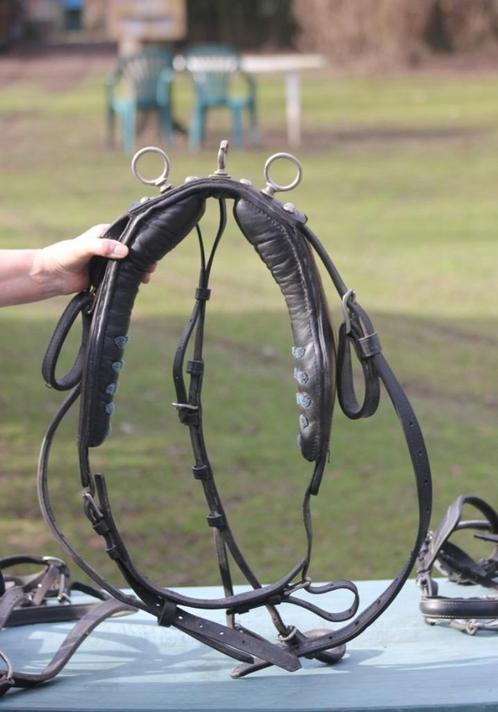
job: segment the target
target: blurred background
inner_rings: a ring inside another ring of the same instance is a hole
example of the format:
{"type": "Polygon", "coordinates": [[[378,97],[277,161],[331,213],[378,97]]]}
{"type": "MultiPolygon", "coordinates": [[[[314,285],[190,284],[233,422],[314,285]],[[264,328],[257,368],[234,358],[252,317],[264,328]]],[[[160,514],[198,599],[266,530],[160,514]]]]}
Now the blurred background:
{"type": "MultiPolygon", "coordinates": [[[[140,2],[91,0],[0,0],[0,247],[39,247],[80,233],[92,224],[116,220],[141,195],[155,193],[132,179],[129,162],[134,150],[150,144],[162,146],[171,158],[171,183],[214,172],[220,139],[229,138],[228,171],[236,178],[247,178],[263,188],[263,164],[271,153],[290,150],[303,162],[304,180],[293,193],[281,195],[308,215],[310,227],[324,243],[344,279],[374,319],[387,357],[414,405],[426,437],[433,465],[435,522],[458,494],[471,493],[496,502],[498,298],[498,3],[494,0],[232,0],[153,0],[140,2]]],[[[204,402],[207,447],[236,538],[262,581],[279,579],[304,553],[301,501],[311,471],[296,449],[297,419],[289,322],[278,288],[231,221],[216,258],[208,313],[204,402]]],[[[199,260],[196,239],[187,239],[158,266],[153,282],[139,291],[110,439],[93,453],[93,468],[107,474],[115,517],[138,564],[160,585],[216,584],[217,576],[199,483],[192,479],[188,433],[169,404],[175,397],[171,380],[172,354],[193,302],[199,260]]],[[[329,464],[320,496],[313,503],[316,543],[311,574],[316,580],[386,578],[396,575],[413,543],[417,514],[412,474],[396,418],[385,398],[377,416],[367,421],[349,422],[336,407],[329,464]]],[[[0,556],[19,552],[61,555],[39,515],[35,489],[36,460],[43,433],[61,397],[43,386],[39,364],[66,298],[1,310],[0,437],[2,491],[9,494],[0,501],[0,556]]],[[[107,576],[120,580],[82,512],[75,443],[76,413],[63,428],[54,450],[51,481],[55,507],[72,541],[107,576]]],[[[324,277],[335,326],[341,322],[340,304],[324,277]]],[[[216,230],[216,211],[208,210],[202,224],[207,240],[216,230]]],[[[141,163],[141,172],[153,178],[163,167],[152,158],[141,163]]],[[[285,182],[292,178],[292,167],[277,164],[272,175],[285,182]]],[[[65,351],[63,367],[71,362],[79,339],[76,333],[65,351]]]]}

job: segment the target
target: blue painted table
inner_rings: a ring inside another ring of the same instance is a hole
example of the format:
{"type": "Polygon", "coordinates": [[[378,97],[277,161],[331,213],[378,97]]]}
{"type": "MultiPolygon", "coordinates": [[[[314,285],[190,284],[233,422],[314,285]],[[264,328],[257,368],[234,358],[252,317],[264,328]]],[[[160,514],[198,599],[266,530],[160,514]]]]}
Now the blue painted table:
{"type": "MultiPolygon", "coordinates": [[[[388,611],[363,634],[349,644],[346,657],[335,667],[328,667],[315,661],[303,660],[303,669],[292,674],[273,667],[240,680],[230,680],[229,673],[236,662],[202,645],[174,629],[159,628],[153,618],[141,612],[104,623],[96,629],[56,680],[38,689],[9,692],[0,703],[1,710],[66,712],[193,711],[205,710],[251,712],[257,710],[315,712],[329,710],[448,710],[469,711],[498,710],[498,638],[496,632],[471,637],[450,628],[427,626],[418,611],[419,591],[410,580],[388,611]]],[[[20,670],[25,661],[31,666],[43,666],[69,627],[69,623],[47,626],[42,625],[2,631],[0,643],[20,670]]],[[[293,623],[303,630],[319,626],[320,622],[302,609],[288,606],[283,612],[287,623],[293,623]]],[[[273,639],[274,630],[264,609],[247,615],[247,624],[273,639]]],[[[362,606],[374,599],[385,586],[385,581],[359,583],[362,606]]],[[[332,609],[344,608],[349,599],[341,592],[324,595],[319,602],[332,609]]],[[[476,595],[476,591],[443,582],[440,589],[443,595],[476,595]]],[[[190,595],[211,596],[220,595],[218,588],[180,589],[190,595]]],[[[223,616],[216,612],[212,617],[222,622],[223,616]]]]}

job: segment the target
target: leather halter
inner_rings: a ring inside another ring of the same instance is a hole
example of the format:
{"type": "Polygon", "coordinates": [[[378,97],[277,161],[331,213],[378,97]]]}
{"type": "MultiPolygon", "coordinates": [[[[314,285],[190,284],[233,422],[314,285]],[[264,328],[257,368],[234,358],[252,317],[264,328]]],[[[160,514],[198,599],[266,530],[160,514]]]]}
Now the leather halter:
{"type": "Polygon", "coordinates": [[[417,561],[417,581],[422,591],[420,609],[426,622],[430,624],[446,624],[473,635],[478,629],[498,630],[498,597],[448,597],[439,595],[437,582],[431,577],[434,566],[451,581],[464,585],[472,584],[498,590],[498,514],[493,507],[479,497],[473,496],[460,496],[452,503],[435,531],[428,534],[417,561]],[[456,532],[465,530],[476,531],[475,537],[495,544],[491,556],[477,561],[459,546],[450,541],[450,537],[456,532]],[[463,509],[465,505],[473,506],[485,519],[463,520],[463,509]]]}
{"type": "Polygon", "coordinates": [[[59,673],[89,634],[99,623],[114,615],[131,612],[135,610],[87,584],[71,582],[69,569],[62,560],[52,557],[37,557],[18,555],[0,559],[0,628],[56,622],[78,621],[59,647],[50,662],[39,673],[16,671],[9,658],[4,652],[0,650],[0,658],[3,664],[0,674],[0,697],[13,688],[31,688],[51,680],[59,673]],[[75,590],[90,596],[99,602],[71,603],[71,594],[75,590]],[[16,567],[36,567],[31,574],[15,574],[16,567]],[[54,605],[54,598],[59,603],[54,605]]]}
{"type": "Polygon", "coordinates": [[[269,179],[263,192],[253,188],[248,180],[233,181],[225,171],[226,146],[221,145],[216,173],[207,178],[191,179],[175,189],[166,184],[167,170],[160,178],[163,194],[135,205],[112,225],[107,234],[129,246],[129,256],[123,261],[96,260],[92,274],[92,288],[74,298],[62,316],[44,360],[43,373],[49,386],[70,391],[48,429],[41,451],[39,466],[39,495],[44,516],[55,535],[81,568],[117,599],[152,613],[160,625],[173,626],[242,663],[231,674],[237,678],[272,664],[293,672],[300,667],[299,657],[305,656],[331,662],[341,657],[346,642],[359,634],[384,611],[404,585],[426,534],[431,512],[431,483],[430,468],[422,434],[411,405],[381,351],[380,342],[369,317],[346,286],[324,248],[306,224],[306,217],[288,203],[282,204],[273,197],[279,186],[269,179]],[[231,200],[237,225],[272,274],[286,301],[293,333],[299,415],[299,444],[303,457],[314,465],[304,496],[303,509],[307,543],[305,556],[279,581],[263,587],[237,545],[219,495],[203,437],[202,400],[204,319],[210,294],[209,281],[212,262],[226,223],[226,202],[231,200]],[[193,477],[201,483],[209,509],[208,524],[212,527],[224,596],[216,599],[191,598],[152,583],[136,568],[114,522],[104,476],[92,473],[89,452],[106,438],[133,305],[140,283],[149,266],[162,258],[195,229],[198,233],[201,255],[201,271],[192,314],[180,338],[173,365],[179,420],[188,427],[194,455],[193,477]],[[420,520],[411,552],[399,574],[381,595],[358,615],[359,597],[354,582],[342,580],[319,586],[313,585],[308,575],[312,542],[310,497],[318,494],[327,459],[335,389],[337,384],[339,402],[347,415],[354,419],[373,415],[379,402],[380,382],[384,385],[402,426],[415,477],[420,520]],[[80,407],[78,443],[84,510],[95,531],[104,538],[107,551],[138,598],[128,596],[100,576],[72,547],[57,524],[49,499],[47,472],[51,443],[62,418],[79,397],[80,407]],[[284,622],[278,609],[283,602],[303,607],[330,622],[350,621],[336,631],[321,630],[308,636],[284,622]],[[319,257],[342,301],[345,322],[339,330],[337,368],[333,330],[329,320],[328,308],[313,252],[319,257]],[[79,354],[70,373],[60,379],[55,376],[57,358],[70,326],[80,313],[83,320],[83,338],[79,354]],[[240,624],[235,617],[260,606],[266,606],[279,634],[279,643],[271,642],[240,624]],[[329,612],[296,594],[302,589],[315,596],[342,588],[352,593],[352,603],[345,611],[329,612]],[[211,253],[207,258],[198,224],[208,200],[219,203],[220,224],[211,253]],[[353,388],[351,346],[361,363],[365,381],[364,401],[359,405],[353,388]],[[235,595],[229,565],[229,555],[253,589],[235,595]],[[226,626],[185,610],[184,606],[195,609],[225,609],[226,626]],[[184,364],[188,342],[193,341],[193,358],[184,364]]]}

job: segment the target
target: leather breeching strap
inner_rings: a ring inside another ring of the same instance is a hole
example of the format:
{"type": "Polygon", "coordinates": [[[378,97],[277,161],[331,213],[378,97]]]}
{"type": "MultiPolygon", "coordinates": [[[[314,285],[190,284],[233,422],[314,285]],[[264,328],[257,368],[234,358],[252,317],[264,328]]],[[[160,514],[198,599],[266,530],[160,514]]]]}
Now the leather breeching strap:
{"type": "Polygon", "coordinates": [[[212,177],[195,179],[135,206],[111,227],[108,234],[129,246],[129,256],[121,261],[95,260],[92,289],[76,297],[57,327],[42,371],[48,383],[54,384],[57,356],[68,330],[67,320],[79,309],[84,323],[82,346],[77,361],[80,365],[79,379],[72,370],[68,394],[49,427],[41,449],[38,473],[38,486],[42,511],[52,531],[73,558],[101,587],[127,605],[133,605],[154,614],[161,626],[173,626],[240,662],[231,675],[238,678],[273,663],[288,671],[299,669],[302,655],[332,663],[343,655],[345,643],[370,625],[394,599],[408,576],[427,531],[431,509],[430,467],[423,439],[414,411],[383,355],[380,342],[371,321],[343,281],[323,246],[306,225],[306,217],[290,204],[282,204],[273,197],[274,189],[256,190],[246,181],[234,181],[220,168],[212,177]],[[216,485],[203,434],[202,387],[204,371],[203,343],[206,310],[210,295],[211,267],[227,221],[227,202],[232,201],[236,223],[277,282],[287,306],[292,331],[299,428],[298,442],[304,459],[314,464],[302,499],[306,544],[302,558],[280,581],[263,586],[237,544],[216,485]],[[125,349],[131,313],[141,280],[151,264],[159,260],[189,235],[196,232],[200,247],[201,265],[192,311],[179,340],[172,365],[178,418],[188,428],[193,454],[193,476],[203,490],[209,512],[206,520],[213,533],[223,596],[215,599],[192,598],[152,583],[134,564],[113,518],[105,477],[92,471],[89,452],[106,440],[125,349]],[[383,383],[400,421],[413,467],[419,504],[419,525],[406,564],[380,597],[358,614],[359,598],[355,584],[347,579],[314,586],[308,574],[312,548],[311,497],[318,494],[327,461],[336,385],[347,415],[353,419],[374,415],[383,383]],[[76,401],[80,401],[78,443],[84,510],[95,532],[102,536],[106,549],[137,598],[127,595],[106,580],[80,556],[59,527],[49,499],[48,466],[52,442],[61,421],[76,401]],[[297,605],[332,623],[347,622],[342,628],[307,635],[283,620],[279,607],[282,603],[297,605]],[[321,261],[339,295],[348,329],[339,329],[338,363],[329,311],[315,256],[321,261]],[[241,615],[258,607],[266,607],[278,634],[278,642],[266,640],[240,623],[241,615]],[[209,200],[219,204],[219,226],[209,254],[205,250],[199,223],[209,200]],[[318,605],[309,599],[334,590],[347,590],[352,600],[346,609],[333,612],[318,605]],[[360,361],[365,380],[364,404],[357,405],[352,376],[351,347],[360,361]],[[234,594],[231,566],[235,565],[251,586],[249,591],[234,594]],[[227,623],[218,625],[196,611],[225,609],[227,623]],[[298,592],[303,590],[312,595],[302,598],[298,592]],[[192,357],[185,361],[188,347],[192,357]]]}

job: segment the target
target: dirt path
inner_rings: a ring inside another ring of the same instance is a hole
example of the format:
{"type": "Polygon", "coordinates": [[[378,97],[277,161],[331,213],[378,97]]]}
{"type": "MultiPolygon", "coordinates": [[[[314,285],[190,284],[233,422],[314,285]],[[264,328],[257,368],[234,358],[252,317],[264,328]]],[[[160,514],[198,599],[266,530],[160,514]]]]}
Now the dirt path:
{"type": "Polygon", "coordinates": [[[115,48],[111,45],[70,45],[51,47],[25,47],[16,52],[0,55],[0,88],[8,86],[20,81],[26,81],[35,82],[50,91],[62,91],[77,84],[90,74],[100,74],[111,69],[116,57],[115,48]]]}
{"type": "MultiPolygon", "coordinates": [[[[76,84],[89,74],[106,72],[112,68],[116,57],[116,47],[111,43],[69,43],[57,45],[22,45],[8,53],[0,55],[0,88],[19,81],[34,80],[51,91],[61,91],[76,84]]],[[[362,75],[381,74],[385,76],[404,75],[429,75],[433,76],[466,75],[470,73],[491,74],[498,73],[498,47],[493,47],[481,52],[453,54],[449,53],[428,54],[409,67],[405,64],[378,62],[361,58],[347,66],[336,65],[332,60],[326,71],[332,74],[358,74],[362,75]]]]}

